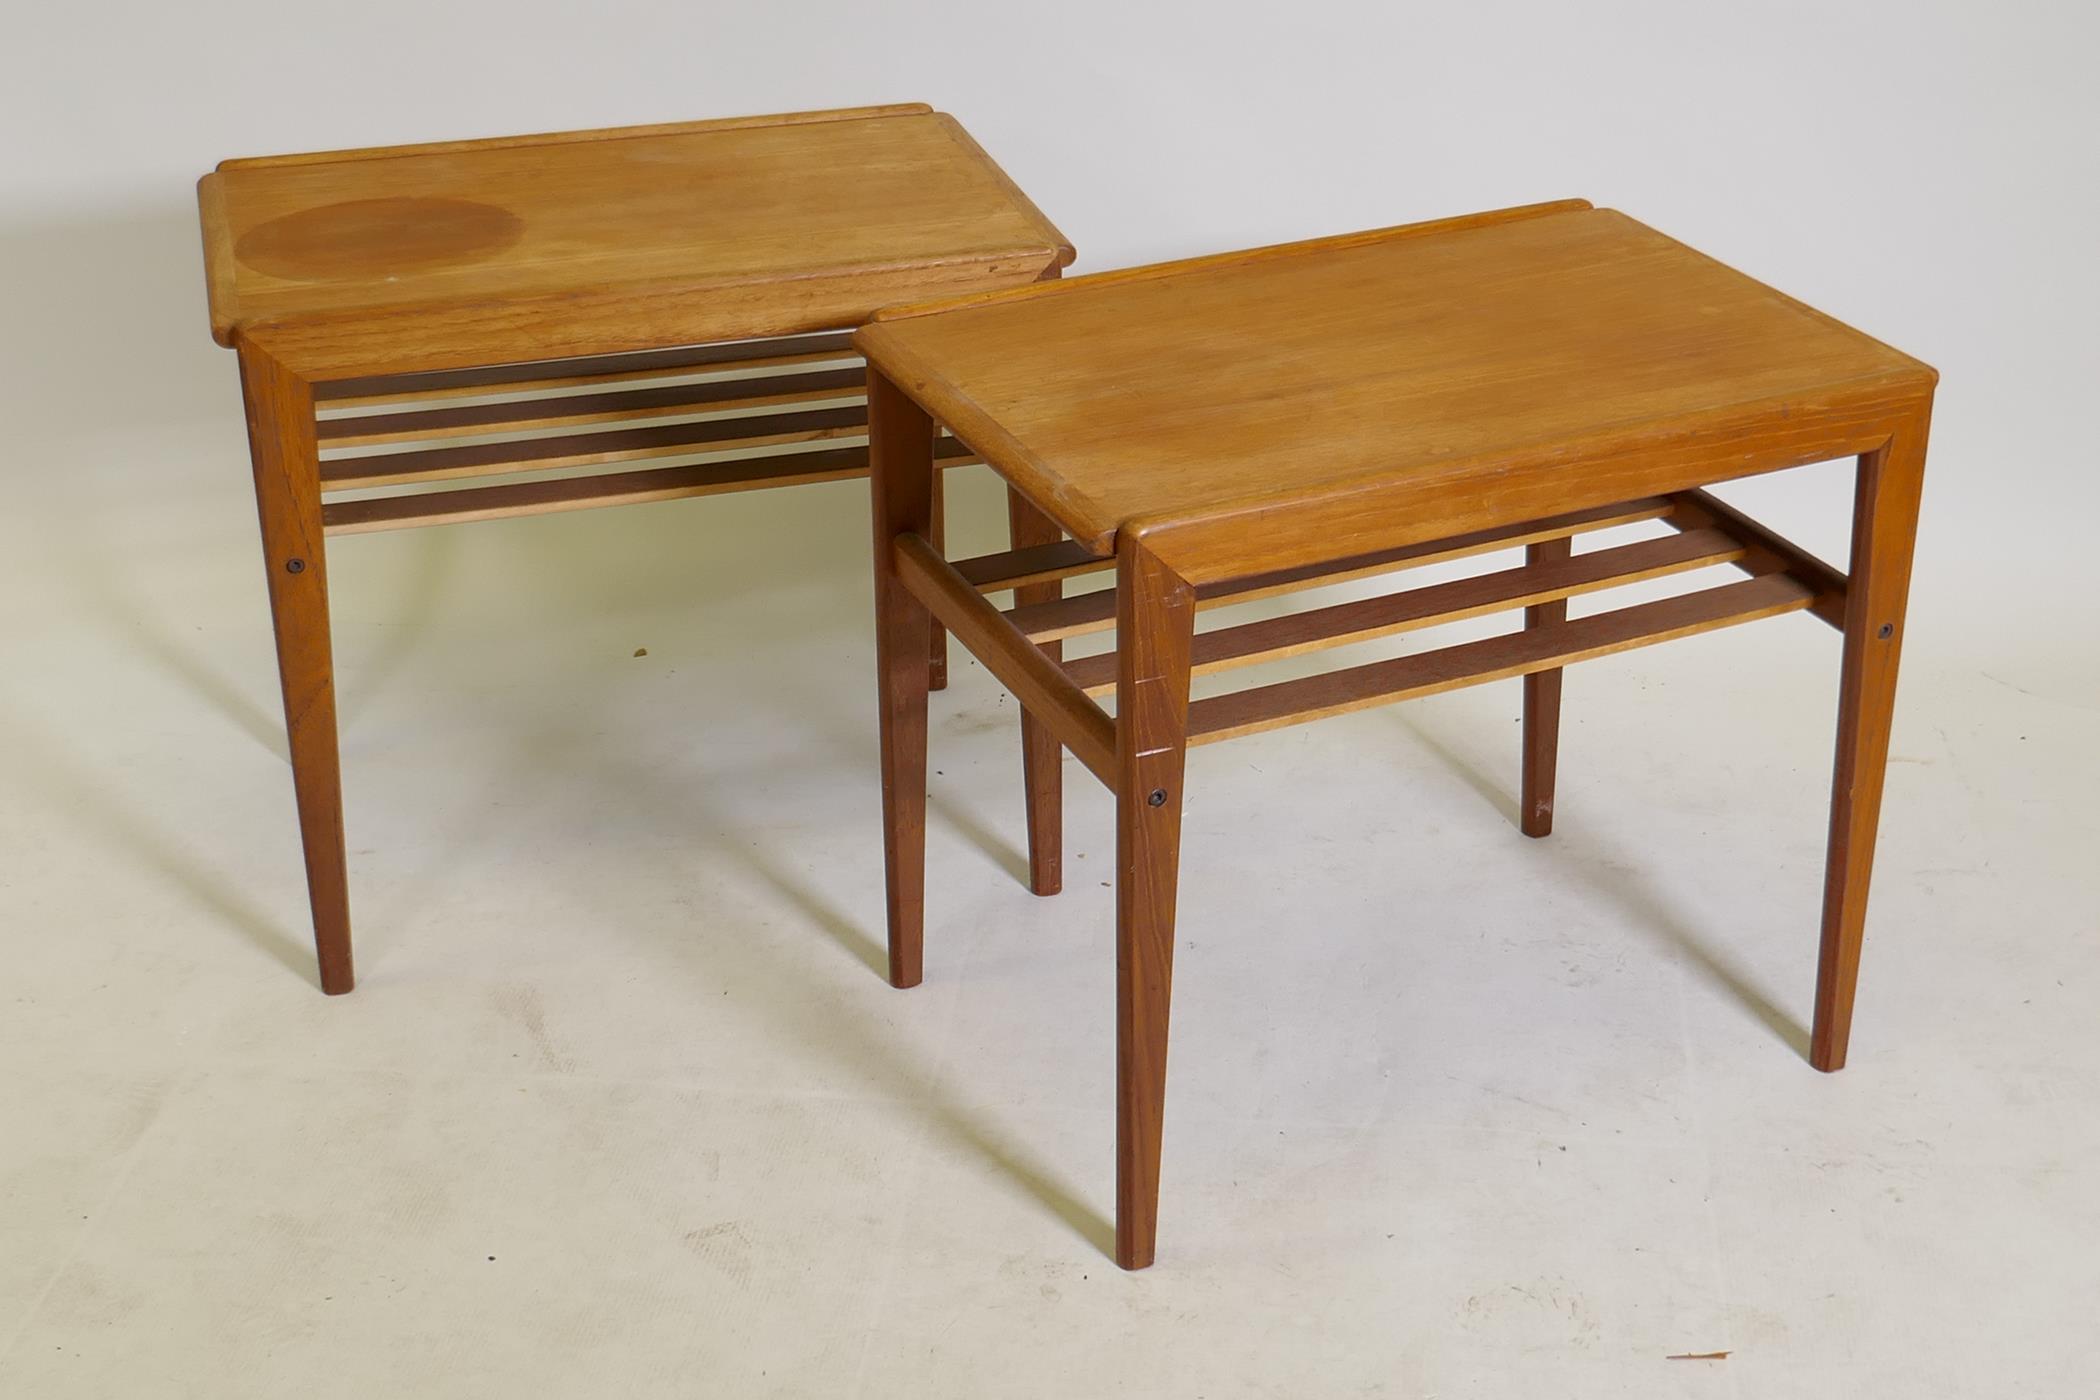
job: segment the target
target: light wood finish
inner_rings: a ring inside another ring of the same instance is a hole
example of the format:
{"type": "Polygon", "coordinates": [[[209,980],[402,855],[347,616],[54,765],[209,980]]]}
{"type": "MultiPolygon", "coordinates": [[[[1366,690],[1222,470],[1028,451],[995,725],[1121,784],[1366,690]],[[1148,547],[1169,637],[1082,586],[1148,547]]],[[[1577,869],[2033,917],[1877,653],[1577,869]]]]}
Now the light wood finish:
{"type": "Polygon", "coordinates": [[[1840,1070],[1846,1062],[1892,720],[1929,426],[1922,416],[1900,426],[1884,446],[1860,458],[1856,487],[1823,918],[1810,1057],[1816,1069],[1840,1070]]]}
{"type": "Polygon", "coordinates": [[[1117,801],[1117,1263],[1126,1270],[1147,1267],[1155,1256],[1185,755],[1190,723],[1190,652],[1195,611],[1193,589],[1152,555],[1140,534],[1132,533],[1122,541],[1118,562],[1119,634],[1114,788],[1117,801]]]}
{"type": "Polygon", "coordinates": [[[1744,440],[1784,417],[1775,466],[1867,451],[1933,380],[1929,369],[1613,211],[1549,206],[1498,219],[1297,244],[1250,259],[1201,260],[1132,276],[1081,277],[862,328],[855,343],[1093,553],[1112,553],[1117,531],[1143,521],[1161,558],[1194,583],[1393,545],[1391,521],[1406,515],[1420,539],[1746,474],[1744,440]]]}
{"type": "MultiPolygon", "coordinates": [[[[916,104],[226,161],[197,188],[213,335],[240,353],[322,982],[331,993],[351,987],[350,940],[322,536],[488,520],[857,477],[867,474],[865,371],[848,332],[887,301],[1032,283],[1070,261],[1071,246],[951,118],[916,104]]],[[[945,634],[928,626],[918,661],[922,683],[945,683],[945,634]]],[[[938,467],[976,461],[972,451],[944,434],[931,447],[938,467]]],[[[940,540],[938,495],[922,528],[940,540]]]]}
{"type": "MultiPolygon", "coordinates": [[[[1095,288],[1168,280],[1188,273],[1242,268],[1311,251],[1326,252],[1344,250],[1401,239],[1462,232],[1496,224],[1593,208],[1587,200],[1563,199],[1301,241],[1203,255],[1169,262],[1127,267],[1089,275],[1085,281],[1095,288]]],[[[1046,288],[1033,286],[980,292],[926,302],[891,305],[877,312],[873,321],[895,321],[993,304],[1008,304],[1045,294],[1046,288]]]]}
{"type": "MultiPolygon", "coordinates": [[[[1539,839],[1552,831],[1563,676],[1559,668],[1531,672],[1523,677],[1519,827],[1524,834],[1539,839]]],[[[1526,551],[1527,570],[1547,571],[1568,565],[1572,547],[1566,538],[1530,544],[1526,551]]],[[[1527,629],[1549,628],[1567,621],[1566,595],[1542,599],[1526,608],[1524,621],[1527,629]]],[[[1730,552],[1731,557],[1741,557],[1739,550],[1730,552]]],[[[1696,532],[1711,537],[1717,532],[1696,532]]]]}
{"type": "MultiPolygon", "coordinates": [[[[1524,678],[1521,829],[1538,837],[1552,828],[1563,668],[1572,663],[1796,611],[1842,620],[1846,636],[1826,907],[1811,1059],[1824,1069],[1844,1062],[1934,376],[1929,368],[1615,213],[1568,201],[892,309],[855,335],[874,383],[950,429],[1005,477],[1015,497],[1016,549],[947,565],[907,512],[878,504],[877,543],[890,542],[898,573],[1047,729],[1084,738],[1096,727],[1088,692],[1116,691],[1112,765],[1084,758],[1117,805],[1117,1262],[1143,1268],[1155,1255],[1183,771],[1187,747],[1496,680],[1524,678]],[[1861,458],[1851,579],[1709,495],[1710,484],[1845,455],[1861,458]],[[1523,624],[1507,633],[1190,701],[1189,677],[1516,608],[1523,624]],[[1196,611],[1430,563],[1520,547],[1523,561],[1488,573],[1194,633],[1196,611]],[[1569,598],[1720,564],[1749,576],[1569,618],[1569,598]],[[1082,577],[1114,557],[1116,586],[1056,600],[1022,597],[1002,616],[981,595],[1082,577]],[[1585,551],[1573,542],[1590,531],[1654,520],[1674,531],[1585,551]],[[1061,640],[1114,625],[1114,650],[1060,663],[1061,640]],[[1073,538],[1035,543],[1024,508],[1073,538]]],[[[924,778],[923,694],[916,726],[895,725],[883,759],[893,784],[924,778]]],[[[919,957],[923,890],[913,883],[906,911],[892,898],[892,935],[919,957]]],[[[921,813],[888,822],[889,850],[922,869],[921,813]]],[[[910,617],[885,603],[879,622],[892,648],[911,642],[910,617]]],[[[914,481],[932,476],[931,436],[906,441],[914,481]]],[[[885,705],[905,689],[893,666],[884,672],[885,705]]]]}
{"type": "Polygon", "coordinates": [[[312,398],[306,385],[259,348],[241,343],[239,360],[282,696],[322,991],[332,995],[350,992],[354,985],[330,627],[312,398]]]}
{"type": "Polygon", "coordinates": [[[693,128],[472,143],[225,165],[199,184],[214,335],[224,344],[245,332],[305,379],[326,380],[850,327],[895,299],[1026,283],[1071,260],[1071,247],[948,116],[917,108],[701,125],[693,128]]]}

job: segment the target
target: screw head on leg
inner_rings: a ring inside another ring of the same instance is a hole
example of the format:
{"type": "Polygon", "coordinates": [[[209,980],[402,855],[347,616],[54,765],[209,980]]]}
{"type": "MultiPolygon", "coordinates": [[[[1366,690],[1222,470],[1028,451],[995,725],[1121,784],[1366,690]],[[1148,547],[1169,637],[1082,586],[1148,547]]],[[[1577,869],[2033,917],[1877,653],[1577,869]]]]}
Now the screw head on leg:
{"type": "Polygon", "coordinates": [[[1151,790],[1147,798],[1148,805],[1155,807],[1163,806],[1167,799],[1166,791],[1162,788],[1151,790]]]}
{"type": "Polygon", "coordinates": [[[306,563],[303,559],[295,557],[287,560],[284,567],[286,572],[297,575],[303,572],[306,567],[306,563]]]}
{"type": "Polygon", "coordinates": [[[1882,623],[1877,632],[1877,637],[1883,641],[1892,638],[1895,629],[1893,623],[1882,623]]]}

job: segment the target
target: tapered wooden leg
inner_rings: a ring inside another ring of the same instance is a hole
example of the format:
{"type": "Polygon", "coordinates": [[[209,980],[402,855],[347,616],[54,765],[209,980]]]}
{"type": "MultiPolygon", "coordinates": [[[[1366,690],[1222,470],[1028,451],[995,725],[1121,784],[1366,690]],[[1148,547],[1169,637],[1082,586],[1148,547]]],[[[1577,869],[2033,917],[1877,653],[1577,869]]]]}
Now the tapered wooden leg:
{"type": "MultiPolygon", "coordinates": [[[[1523,678],[1522,757],[1520,828],[1526,836],[1544,837],[1552,831],[1563,672],[1559,668],[1528,674],[1523,678]]],[[[1572,552],[1569,538],[1533,543],[1526,548],[1526,565],[1534,567],[1567,559],[1572,552]]],[[[1568,605],[1563,598],[1525,609],[1525,627],[1530,628],[1564,622],[1568,605]]]]}
{"type": "Polygon", "coordinates": [[[313,401],[310,386],[258,347],[243,341],[239,353],[254,480],[322,991],[331,994],[348,993],[354,984],[331,645],[313,401]]]}
{"type": "Polygon", "coordinates": [[[1176,898],[1194,606],[1194,591],[1150,554],[1141,540],[1126,531],[1118,557],[1117,826],[1118,1169],[1116,1259],[1125,1270],[1149,1266],[1155,1251],[1176,898]]]}
{"type": "MultiPolygon", "coordinates": [[[[932,690],[944,690],[948,682],[948,640],[945,628],[936,620],[930,620],[927,653],[928,687],[932,690]]],[[[945,482],[937,472],[931,486],[929,522],[924,533],[937,551],[945,555],[945,482]]]]}
{"type": "Polygon", "coordinates": [[[922,980],[929,637],[932,616],[896,576],[892,541],[905,532],[929,535],[934,511],[933,427],[929,416],[881,374],[871,369],[869,377],[870,448],[880,732],[890,982],[900,988],[915,986],[922,980]]]}
{"type": "MultiPolygon", "coordinates": [[[[1062,885],[1062,747],[1052,731],[1024,709],[1020,713],[1031,891],[1044,896],[1059,893],[1062,885]]],[[[1063,537],[1060,528],[1017,491],[1008,488],[1009,542],[1016,549],[1057,543],[1063,537]]],[[[1015,589],[1015,605],[1030,605],[1056,601],[1063,593],[1061,581],[1054,580],[1015,589]]],[[[1053,660],[1061,656],[1061,642],[1051,641],[1038,644],[1053,660]]]]}
{"type": "Polygon", "coordinates": [[[1926,447],[1928,413],[1922,411],[1879,450],[1859,458],[1845,626],[1833,793],[1820,952],[1810,1056],[1813,1067],[1827,1072],[1842,1069],[1846,1060],[1888,749],[1926,447]]]}

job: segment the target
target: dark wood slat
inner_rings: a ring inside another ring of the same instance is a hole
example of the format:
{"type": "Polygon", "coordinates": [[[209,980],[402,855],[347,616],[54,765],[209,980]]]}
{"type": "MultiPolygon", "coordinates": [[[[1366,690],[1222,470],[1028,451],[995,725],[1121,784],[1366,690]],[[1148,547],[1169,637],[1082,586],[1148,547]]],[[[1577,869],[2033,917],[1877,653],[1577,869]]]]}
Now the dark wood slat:
{"type": "MultiPolygon", "coordinates": [[[[1744,548],[1720,530],[1705,530],[1665,536],[1543,564],[1526,566],[1215,630],[1197,635],[1192,654],[1195,673],[1202,674],[1359,642],[1732,561],[1744,548]]],[[[1072,660],[1065,666],[1074,681],[1091,694],[1115,688],[1115,653],[1107,652],[1072,660]]]]}
{"type": "Polygon", "coordinates": [[[1059,541],[1049,544],[1029,547],[952,562],[952,567],[982,592],[997,592],[1071,577],[1114,567],[1115,558],[1094,556],[1072,541],[1059,541]]]}
{"type": "Polygon", "coordinates": [[[1717,528],[1746,546],[1741,565],[1746,571],[1761,574],[1783,569],[1810,586],[1816,594],[1809,611],[1841,632],[1844,628],[1849,576],[1701,488],[1675,494],[1670,523],[1678,529],[1717,528]]]}
{"type": "Polygon", "coordinates": [[[382,402],[433,393],[502,392],[508,388],[542,388],[556,382],[580,382],[632,374],[672,371],[702,372],[729,371],[746,364],[778,363],[783,356],[851,355],[851,334],[843,332],[773,339],[722,343],[612,355],[575,357],[463,369],[344,379],[314,385],[317,402],[340,403],[352,400],[382,402]]]}
{"type": "MultiPolygon", "coordinates": [[[[1527,523],[1354,556],[1326,565],[1271,572],[1198,587],[1198,610],[1399,570],[1437,563],[1519,545],[1663,517],[1671,510],[1671,503],[1663,498],[1645,498],[1613,506],[1550,517],[1527,523]]],[[[1115,607],[1112,589],[1082,594],[1050,603],[1012,609],[1009,616],[1033,641],[1053,640],[1103,630],[1112,624],[1115,607]]]]}
{"type": "Polygon", "coordinates": [[[1113,721],[1068,679],[1059,665],[1023,636],[920,535],[905,533],[894,540],[895,568],[904,584],[1034,716],[1053,730],[1061,742],[1107,785],[1116,782],[1116,745],[1113,721]]]}
{"type": "Polygon", "coordinates": [[[1345,670],[1199,700],[1191,706],[1190,742],[1210,742],[1546,669],[1809,607],[1812,589],[1784,574],[1772,574],[1702,591],[1345,670]]]}
{"type": "Polygon", "coordinates": [[[761,407],[852,396],[865,390],[865,369],[857,367],[815,373],[613,389],[601,392],[323,419],[317,425],[322,443],[339,446],[369,445],[484,433],[517,432],[550,427],[761,407]]]}
{"type": "Polygon", "coordinates": [[[331,490],[599,465],[708,450],[813,441],[864,434],[866,428],[865,407],[857,405],[843,408],[572,434],[524,441],[475,444],[324,460],[319,469],[324,488],[331,490]]]}
{"type": "MultiPolygon", "coordinates": [[[[839,449],[457,489],[328,502],[322,508],[327,534],[360,533],[712,495],[762,487],[793,485],[866,476],[868,468],[865,447],[839,449]]],[[[969,465],[980,461],[966,446],[950,438],[938,442],[935,455],[939,467],[969,465]]]]}

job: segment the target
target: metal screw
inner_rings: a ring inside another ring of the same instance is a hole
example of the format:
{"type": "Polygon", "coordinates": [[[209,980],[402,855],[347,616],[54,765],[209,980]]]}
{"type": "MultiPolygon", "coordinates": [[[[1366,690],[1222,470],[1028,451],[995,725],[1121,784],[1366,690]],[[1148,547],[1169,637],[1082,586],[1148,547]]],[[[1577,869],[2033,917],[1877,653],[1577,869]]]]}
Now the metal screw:
{"type": "Polygon", "coordinates": [[[305,560],[298,558],[293,558],[286,561],[285,568],[287,572],[295,575],[303,572],[306,567],[305,560]]]}
{"type": "Polygon", "coordinates": [[[1158,807],[1164,805],[1168,796],[1164,789],[1153,789],[1147,799],[1149,806],[1158,807]]]}
{"type": "Polygon", "coordinates": [[[1877,634],[1879,639],[1886,640],[1892,637],[1895,629],[1893,623],[1885,623],[1880,626],[1877,634]]]}

